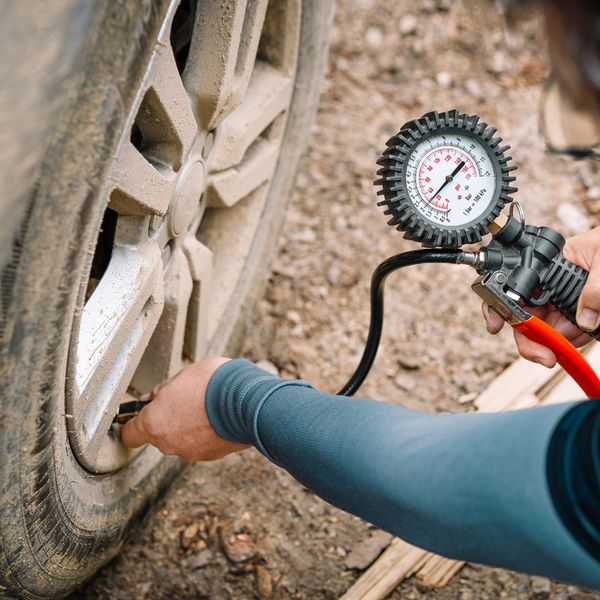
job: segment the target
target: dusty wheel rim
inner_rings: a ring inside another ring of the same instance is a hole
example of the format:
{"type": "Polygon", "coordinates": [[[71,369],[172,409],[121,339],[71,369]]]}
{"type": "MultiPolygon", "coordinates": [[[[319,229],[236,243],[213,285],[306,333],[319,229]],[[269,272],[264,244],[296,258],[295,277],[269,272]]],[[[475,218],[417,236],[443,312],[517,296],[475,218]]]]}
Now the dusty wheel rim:
{"type": "MultiPolygon", "coordinates": [[[[74,455],[83,467],[95,473],[107,473],[125,467],[137,454],[122,447],[113,419],[121,402],[150,388],[189,362],[200,359],[226,319],[231,319],[231,305],[241,302],[235,293],[251,254],[277,161],[293,90],[300,25],[300,3],[294,0],[225,3],[220,0],[203,2],[201,11],[185,0],[171,5],[110,168],[106,189],[107,207],[95,250],[90,251],[89,270],[84,277],[71,340],[66,387],[67,430],[74,455]]],[[[151,460],[157,461],[156,453],[148,453],[151,460]]]]}

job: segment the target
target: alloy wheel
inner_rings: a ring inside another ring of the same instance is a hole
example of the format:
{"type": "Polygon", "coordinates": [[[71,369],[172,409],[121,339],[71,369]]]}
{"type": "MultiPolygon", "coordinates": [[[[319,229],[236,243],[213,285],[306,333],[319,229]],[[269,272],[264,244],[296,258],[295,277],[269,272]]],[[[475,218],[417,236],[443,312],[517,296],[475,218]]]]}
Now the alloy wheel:
{"type": "Polygon", "coordinates": [[[123,447],[113,420],[120,403],[139,395],[186,364],[204,357],[209,347],[217,351],[219,333],[230,326],[232,308],[241,301],[237,292],[261,222],[271,178],[275,171],[294,83],[300,23],[300,2],[255,0],[232,2],[183,0],[173,4],[164,23],[108,174],[106,189],[107,205],[95,248],[91,249],[72,335],[66,389],[67,428],[74,455],[83,467],[94,473],[108,473],[124,467],[138,454],[123,447]]]}

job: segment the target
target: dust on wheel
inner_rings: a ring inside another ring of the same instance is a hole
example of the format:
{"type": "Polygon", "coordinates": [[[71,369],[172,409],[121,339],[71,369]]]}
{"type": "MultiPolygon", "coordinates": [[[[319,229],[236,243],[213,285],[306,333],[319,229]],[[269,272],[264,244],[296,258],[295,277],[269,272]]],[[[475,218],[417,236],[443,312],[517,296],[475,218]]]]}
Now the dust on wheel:
{"type": "MultiPolygon", "coordinates": [[[[3,275],[1,326],[0,551],[0,594],[32,598],[61,596],[73,589],[116,553],[126,533],[181,468],[181,461],[164,457],[149,447],[133,453],[122,446],[113,419],[120,403],[147,390],[188,362],[235,345],[243,335],[244,316],[260,286],[261,276],[282,218],[296,167],[315,108],[331,13],[331,3],[314,1],[182,2],[110,2],[90,8],[70,7],[79,28],[74,34],[66,18],[58,35],[66,46],[76,34],[85,53],[69,69],[69,93],[54,125],[51,143],[41,160],[27,212],[11,236],[17,241],[3,275]]],[[[17,18],[19,10],[7,9],[4,18],[17,18]]]]}

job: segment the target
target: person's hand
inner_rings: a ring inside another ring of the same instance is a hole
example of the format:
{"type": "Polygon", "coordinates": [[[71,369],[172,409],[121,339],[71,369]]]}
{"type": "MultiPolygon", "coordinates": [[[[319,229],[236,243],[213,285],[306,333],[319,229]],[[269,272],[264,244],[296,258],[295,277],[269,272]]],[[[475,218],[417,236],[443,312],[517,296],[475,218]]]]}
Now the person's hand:
{"type": "MultiPolygon", "coordinates": [[[[528,312],[542,319],[571,341],[576,346],[584,345],[592,339],[585,331],[594,331],[600,324],[600,227],[567,239],[563,252],[566,259],[590,272],[579,300],[576,317],[579,328],[572,324],[557,310],[551,305],[540,307],[527,307],[528,312]]],[[[556,356],[551,350],[544,346],[530,340],[520,332],[514,330],[515,339],[520,355],[527,359],[552,368],[556,363],[556,356]]],[[[501,330],[504,324],[504,320],[484,303],[482,309],[489,333],[496,334],[501,330]]]]}
{"type": "Polygon", "coordinates": [[[164,454],[179,456],[187,461],[214,460],[249,447],[228,441],[218,435],[212,427],[208,418],[205,407],[205,394],[210,378],[219,367],[230,359],[224,358],[209,358],[187,366],[174,376],[157,385],[151,393],[141,399],[152,399],[151,403],[144,407],[140,414],[124,425],[121,434],[122,443],[127,447],[135,448],[147,443],[154,445],[164,454]]]}

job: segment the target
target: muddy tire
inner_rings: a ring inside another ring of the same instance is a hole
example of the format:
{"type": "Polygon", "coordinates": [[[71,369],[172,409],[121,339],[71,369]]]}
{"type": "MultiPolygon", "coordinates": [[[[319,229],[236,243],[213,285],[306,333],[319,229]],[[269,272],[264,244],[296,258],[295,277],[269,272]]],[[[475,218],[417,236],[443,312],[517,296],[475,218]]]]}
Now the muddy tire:
{"type": "MultiPolygon", "coordinates": [[[[54,51],[51,72],[34,93],[21,95],[37,126],[26,140],[19,139],[21,128],[13,126],[2,132],[6,144],[13,137],[18,183],[4,194],[0,211],[11,218],[0,219],[0,242],[10,239],[12,246],[4,245],[0,317],[0,597],[48,598],[65,596],[117,553],[126,535],[183,467],[179,460],[161,456],[151,447],[129,456],[110,435],[88,448],[77,419],[90,425],[99,407],[109,414],[108,428],[118,402],[112,397],[102,406],[93,390],[74,390],[84,376],[80,372],[91,299],[111,272],[111,260],[135,247],[134,233],[145,227],[144,250],[151,246],[159,261],[151,267],[160,284],[151,288],[140,315],[156,314],[154,319],[134,321],[148,329],[125,354],[133,362],[114,378],[116,395],[136,392],[190,360],[234,348],[239,342],[283,218],[294,175],[316,107],[332,6],[320,0],[272,3],[264,20],[284,18],[283,4],[298,15],[298,35],[289,97],[274,127],[270,121],[257,138],[247,141],[252,160],[269,144],[274,167],[269,176],[241,191],[225,161],[210,171],[209,132],[217,149],[227,109],[220,115],[194,112],[206,132],[187,142],[190,156],[198,145],[193,174],[206,169],[202,213],[186,193],[201,178],[181,180],[187,164],[176,119],[172,141],[143,120],[148,110],[164,108],[160,95],[141,96],[150,67],[157,62],[156,52],[168,18],[185,19],[169,1],[86,3],[53,0],[44,10],[57,16],[50,24],[54,51]],[[114,175],[114,163],[124,145],[133,145],[176,189],[162,206],[145,205],[135,194],[111,194],[120,184],[114,175]],[[191,257],[189,292],[168,293],[182,276],[173,265],[192,248],[214,258],[217,284],[212,297],[198,301],[199,280],[191,257]],[[231,204],[247,209],[259,186],[265,192],[254,227],[243,250],[236,254],[235,242],[219,245],[225,236],[241,229],[226,211],[231,204]],[[218,305],[200,344],[198,306],[218,305]],[[182,347],[165,363],[152,345],[164,343],[175,339],[182,347]],[[121,234],[131,236],[115,251],[99,231],[112,228],[116,248],[121,234]],[[221,284],[218,277],[235,262],[234,283],[221,284]],[[96,280],[94,273],[102,262],[99,247],[109,247],[109,255],[96,280]],[[186,209],[175,214],[175,201],[186,209]],[[178,321],[174,334],[168,327],[178,321]]],[[[32,73],[45,72],[43,45],[33,36],[37,46],[30,54],[32,73]]],[[[265,24],[258,51],[260,60],[271,60],[268,28],[265,24]]],[[[105,390],[112,381],[92,371],[84,375],[98,380],[95,390],[105,390]]],[[[23,10],[10,10],[10,3],[1,24],[24,18],[23,10]]],[[[256,171],[245,167],[248,151],[235,167],[242,174],[256,171]]],[[[6,32],[27,39],[17,21],[6,32]]],[[[187,65],[176,64],[185,83],[187,65]]]]}

